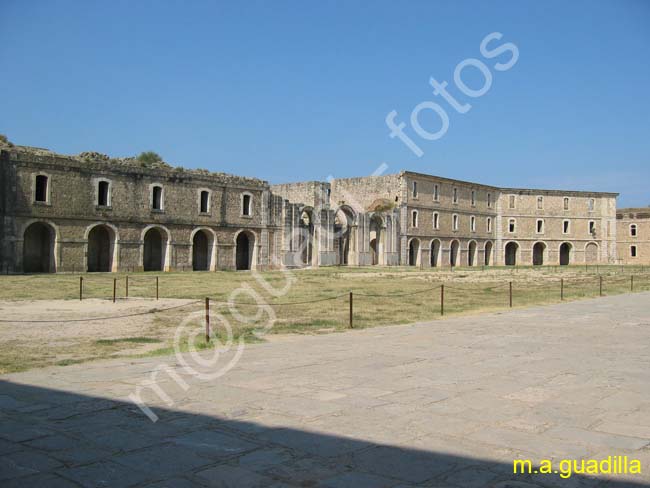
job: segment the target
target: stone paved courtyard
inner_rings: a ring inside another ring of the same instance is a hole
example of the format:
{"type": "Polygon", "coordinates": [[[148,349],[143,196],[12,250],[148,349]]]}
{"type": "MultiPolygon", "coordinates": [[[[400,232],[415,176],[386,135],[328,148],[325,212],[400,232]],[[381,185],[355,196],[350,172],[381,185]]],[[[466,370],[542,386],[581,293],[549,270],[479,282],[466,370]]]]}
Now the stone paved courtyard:
{"type": "MultiPolygon", "coordinates": [[[[132,486],[161,487],[217,486],[440,487],[511,487],[558,486],[581,487],[650,485],[650,293],[641,293],[479,316],[460,317],[409,326],[385,327],[318,336],[280,336],[267,343],[247,346],[237,365],[224,376],[209,381],[187,373],[174,356],[92,363],[0,376],[0,483],[3,487],[132,486]],[[623,454],[642,461],[642,476],[619,476],[616,481],[575,476],[512,475],[512,459],[602,458],[623,454]],[[155,424],[127,399],[161,365],[170,365],[177,378],[162,370],[157,377],[162,396],[147,388],[142,395],[160,419],[155,424]]],[[[219,366],[229,363],[234,350],[221,356],[219,366]]],[[[214,371],[194,365],[199,372],[214,371]]]]}

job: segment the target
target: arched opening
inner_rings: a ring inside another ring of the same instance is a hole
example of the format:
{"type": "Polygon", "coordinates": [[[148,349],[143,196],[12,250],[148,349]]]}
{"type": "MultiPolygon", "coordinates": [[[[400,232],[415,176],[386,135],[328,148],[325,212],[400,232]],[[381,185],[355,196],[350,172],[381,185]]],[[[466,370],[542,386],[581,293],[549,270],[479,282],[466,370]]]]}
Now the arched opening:
{"type": "Polygon", "coordinates": [[[572,247],[571,244],[567,243],[563,243],[560,247],[560,265],[565,266],[570,264],[570,256],[572,247]]]}
{"type": "Polygon", "coordinates": [[[411,266],[415,266],[419,264],[420,244],[419,240],[413,237],[409,243],[409,249],[408,264],[411,266]]]}
{"type": "Polygon", "coordinates": [[[469,244],[468,251],[468,264],[470,267],[475,266],[476,260],[477,245],[475,241],[471,241],[469,244]]]}
{"type": "Polygon", "coordinates": [[[485,243],[484,254],[484,265],[486,266],[490,266],[492,265],[492,261],[493,245],[491,241],[489,241],[485,243]]]}
{"type": "Polygon", "coordinates": [[[347,207],[342,207],[335,213],[334,234],[334,247],[338,257],[338,263],[342,265],[348,265],[351,261],[351,256],[353,249],[352,242],[354,238],[353,231],[354,214],[352,210],[347,207]]]}
{"type": "Polygon", "coordinates": [[[28,226],[24,233],[23,250],[23,270],[27,273],[48,273],[56,271],[55,266],[54,254],[55,232],[53,228],[47,224],[40,222],[35,222],[28,226]]]}
{"type": "Polygon", "coordinates": [[[509,242],[505,248],[505,266],[517,266],[517,257],[519,246],[516,242],[509,242]]]}
{"type": "Polygon", "coordinates": [[[242,231],[237,235],[236,242],[236,270],[248,270],[252,269],[254,253],[254,247],[255,239],[253,235],[246,231],[242,231]]]}
{"type": "Polygon", "coordinates": [[[143,264],[144,271],[163,271],[165,267],[166,252],[167,244],[167,236],[160,228],[149,228],[144,237],[143,264]]]}
{"type": "Polygon", "coordinates": [[[430,255],[430,263],[431,267],[435,267],[439,266],[440,256],[440,250],[441,244],[438,239],[434,239],[431,243],[430,250],[431,254],[430,255]]]}
{"type": "Polygon", "coordinates": [[[455,240],[451,242],[450,251],[450,265],[453,267],[457,266],[459,262],[460,246],[460,245],[459,241],[455,240]]]}
{"type": "Polygon", "coordinates": [[[205,230],[198,230],[194,235],[192,242],[192,267],[193,271],[208,271],[210,268],[210,257],[211,251],[210,238],[205,230]]]}
{"type": "Polygon", "coordinates": [[[599,262],[598,255],[598,245],[592,242],[587,244],[585,248],[585,257],[586,263],[590,264],[594,264],[599,262]]]}
{"type": "Polygon", "coordinates": [[[300,231],[301,239],[300,246],[301,266],[308,266],[313,264],[314,254],[313,256],[314,238],[314,226],[312,212],[306,209],[302,211],[300,222],[300,231]]]}
{"type": "Polygon", "coordinates": [[[384,264],[384,242],[383,221],[379,216],[375,215],[371,218],[370,225],[369,241],[371,256],[371,261],[372,265],[384,264]]]}
{"type": "Polygon", "coordinates": [[[113,260],[115,241],[115,234],[112,228],[105,225],[97,225],[91,229],[88,235],[87,262],[87,268],[88,272],[111,272],[113,268],[113,260]]]}
{"type": "Polygon", "coordinates": [[[544,256],[546,249],[546,245],[541,242],[537,242],[533,247],[533,266],[542,266],[544,263],[544,256]]]}

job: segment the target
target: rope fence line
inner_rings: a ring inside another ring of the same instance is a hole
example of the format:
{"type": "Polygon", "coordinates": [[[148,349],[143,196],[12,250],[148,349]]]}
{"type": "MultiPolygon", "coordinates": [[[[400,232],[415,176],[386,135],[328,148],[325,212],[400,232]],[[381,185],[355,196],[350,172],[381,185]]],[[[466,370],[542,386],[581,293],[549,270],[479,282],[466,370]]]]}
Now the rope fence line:
{"type": "MultiPolygon", "coordinates": [[[[232,302],[219,299],[206,298],[179,305],[120,315],[63,320],[20,320],[0,319],[0,323],[71,323],[121,319],[165,312],[201,303],[205,300],[207,312],[210,303],[235,307],[245,306],[258,307],[264,306],[277,307],[313,304],[348,298],[350,310],[350,328],[353,328],[353,296],[365,298],[401,298],[430,293],[440,292],[440,314],[445,315],[445,292],[447,292],[447,300],[460,298],[468,300],[470,304],[480,306],[481,299],[494,303],[495,297],[503,297],[511,308],[517,303],[531,303],[540,302],[539,297],[528,297],[522,293],[533,291],[546,294],[546,299],[556,294],[561,301],[568,297],[605,296],[608,286],[616,286],[619,293],[633,292],[650,284],[645,275],[637,275],[605,277],[601,275],[594,275],[593,280],[560,278],[539,283],[533,283],[510,281],[501,284],[474,282],[465,284],[472,286],[463,287],[462,283],[451,286],[444,283],[411,292],[401,293],[376,294],[353,291],[315,299],[279,302],[232,302]],[[621,287],[626,289],[621,292],[621,287]]],[[[115,289],[116,279],[113,279],[113,301],[115,301],[115,289]]],[[[80,277],[80,298],[83,288],[83,277],[80,277]]],[[[428,306],[438,300],[429,300],[424,304],[428,306]]],[[[158,292],[158,279],[156,275],[156,291],[158,292]]],[[[405,302],[409,306],[414,304],[405,302]]]]}
{"type": "Polygon", "coordinates": [[[0,322],[5,323],[66,323],[83,322],[107,320],[119,319],[165,312],[176,309],[182,308],[202,302],[202,300],[197,300],[192,302],[188,303],[161,309],[155,308],[147,311],[121,315],[104,317],[96,317],[80,319],[58,320],[12,320],[0,319],[0,322]]]}

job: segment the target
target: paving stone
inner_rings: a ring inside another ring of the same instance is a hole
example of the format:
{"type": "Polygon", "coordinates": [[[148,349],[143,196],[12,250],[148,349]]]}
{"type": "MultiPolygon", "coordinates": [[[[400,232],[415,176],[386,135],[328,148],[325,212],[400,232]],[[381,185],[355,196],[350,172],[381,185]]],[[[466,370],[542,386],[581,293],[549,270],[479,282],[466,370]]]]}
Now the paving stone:
{"type": "Polygon", "coordinates": [[[4,480],[2,483],[3,488],[78,488],[79,485],[54,474],[35,474],[37,475],[28,476],[10,480],[4,480]]]}
{"type": "Polygon", "coordinates": [[[361,488],[387,488],[395,486],[398,483],[395,479],[391,480],[377,476],[365,473],[353,472],[347,472],[322,481],[318,486],[330,488],[346,488],[350,487],[361,488]]]}
{"type": "Polygon", "coordinates": [[[138,469],[152,473],[159,477],[166,477],[191,471],[198,467],[207,465],[214,462],[199,455],[194,451],[175,445],[164,445],[162,446],[156,446],[115,456],[111,459],[115,462],[131,468],[138,469]]]}
{"type": "Polygon", "coordinates": [[[0,456],[0,479],[9,479],[27,475],[50,471],[60,466],[60,462],[50,457],[40,453],[32,449],[28,450],[24,450],[0,456]]]}
{"type": "Polygon", "coordinates": [[[198,452],[207,457],[214,459],[229,457],[248,451],[255,449],[257,444],[237,437],[213,430],[207,431],[199,431],[167,439],[174,444],[198,452]]]}
{"type": "Polygon", "coordinates": [[[243,487],[252,488],[265,488],[275,482],[273,479],[258,474],[240,467],[225,465],[221,465],[197,472],[195,476],[205,482],[207,486],[223,488],[239,488],[243,487]]]}
{"type": "Polygon", "coordinates": [[[56,473],[65,478],[73,481],[84,487],[91,488],[103,487],[118,488],[126,488],[137,485],[145,481],[159,478],[135,468],[131,468],[125,469],[125,466],[111,461],[104,461],[77,467],[59,469],[56,473]]]}

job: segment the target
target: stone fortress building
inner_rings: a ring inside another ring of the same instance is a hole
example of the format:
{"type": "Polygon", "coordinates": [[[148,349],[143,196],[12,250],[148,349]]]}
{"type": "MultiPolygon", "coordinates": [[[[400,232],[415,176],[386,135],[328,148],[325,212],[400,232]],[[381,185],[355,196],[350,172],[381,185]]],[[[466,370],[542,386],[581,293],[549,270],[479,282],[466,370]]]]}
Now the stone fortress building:
{"type": "Polygon", "coordinates": [[[501,188],[405,171],[392,175],[273,185],[258,179],[172,167],[164,163],[142,164],[136,159],[111,159],[95,152],[66,157],[45,150],[0,143],[0,269],[6,273],[77,272],[267,269],[326,266],[409,265],[423,268],[453,266],[612,264],[650,264],[650,209],[616,210],[616,193],[501,188]]]}

